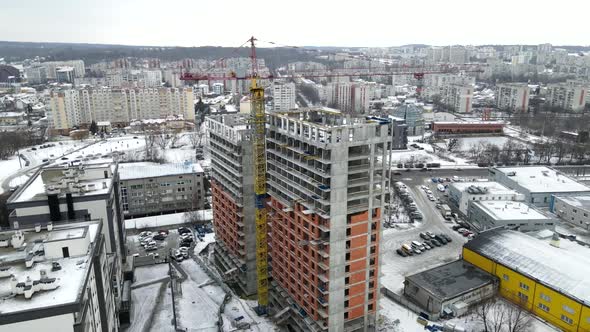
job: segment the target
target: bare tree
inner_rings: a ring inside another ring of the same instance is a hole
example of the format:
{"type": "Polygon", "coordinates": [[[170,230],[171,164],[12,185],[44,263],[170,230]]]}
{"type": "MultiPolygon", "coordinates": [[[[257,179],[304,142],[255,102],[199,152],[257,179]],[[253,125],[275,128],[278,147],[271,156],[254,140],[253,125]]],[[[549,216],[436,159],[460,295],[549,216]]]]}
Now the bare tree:
{"type": "Polygon", "coordinates": [[[506,316],[505,320],[506,322],[507,332],[523,332],[527,331],[530,325],[532,320],[532,316],[526,311],[526,306],[528,305],[524,299],[520,300],[522,302],[515,305],[506,305],[506,316]]]}
{"type": "Polygon", "coordinates": [[[176,146],[176,145],[182,136],[178,133],[172,133],[169,135],[170,147],[175,148],[176,146]]]}
{"type": "Polygon", "coordinates": [[[195,148],[201,144],[201,135],[200,130],[197,130],[193,132],[188,134],[187,135],[189,140],[193,148],[195,148]]]}
{"type": "Polygon", "coordinates": [[[456,138],[452,138],[448,140],[446,144],[446,148],[448,152],[452,152],[455,148],[457,148],[459,144],[459,140],[456,138]]]}
{"type": "Polygon", "coordinates": [[[155,144],[160,147],[161,150],[164,150],[168,145],[170,141],[170,136],[169,134],[164,132],[159,131],[157,132],[156,133],[155,140],[155,144]]]}

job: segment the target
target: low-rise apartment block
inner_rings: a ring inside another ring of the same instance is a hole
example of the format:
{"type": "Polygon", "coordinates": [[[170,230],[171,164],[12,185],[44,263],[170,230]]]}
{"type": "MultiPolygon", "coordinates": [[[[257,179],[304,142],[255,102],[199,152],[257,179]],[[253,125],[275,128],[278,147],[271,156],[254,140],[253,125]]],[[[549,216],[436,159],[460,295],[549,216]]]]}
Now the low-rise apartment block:
{"type": "Polygon", "coordinates": [[[204,172],[200,165],[191,163],[169,164],[161,164],[150,162],[136,162],[132,163],[122,163],[118,165],[119,177],[119,186],[123,213],[126,218],[168,213],[173,213],[192,210],[200,210],[204,208],[205,201],[204,180],[204,172]]]}

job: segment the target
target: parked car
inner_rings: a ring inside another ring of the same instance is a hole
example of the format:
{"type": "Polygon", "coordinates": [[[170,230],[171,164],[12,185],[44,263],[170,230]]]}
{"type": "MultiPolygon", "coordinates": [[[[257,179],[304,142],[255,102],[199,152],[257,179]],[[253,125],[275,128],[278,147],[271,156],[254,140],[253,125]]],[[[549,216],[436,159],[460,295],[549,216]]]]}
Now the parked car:
{"type": "Polygon", "coordinates": [[[179,229],[178,227],[178,233],[180,234],[184,234],[191,233],[191,230],[188,228],[184,227],[180,227],[179,229]]]}
{"type": "Polygon", "coordinates": [[[414,253],[413,249],[410,245],[406,243],[401,246],[401,249],[409,255],[412,256],[414,253]]]}
{"type": "Polygon", "coordinates": [[[399,247],[396,251],[398,255],[402,256],[403,257],[407,257],[408,255],[405,251],[400,248],[399,247]]]}
{"type": "Polygon", "coordinates": [[[145,250],[148,251],[154,251],[158,249],[157,245],[149,245],[145,247],[145,250]]]}
{"type": "Polygon", "coordinates": [[[411,244],[412,247],[415,248],[416,248],[423,251],[425,248],[422,243],[421,243],[417,241],[412,241],[411,244]]]}
{"type": "Polygon", "coordinates": [[[435,238],[435,234],[429,231],[427,231],[426,234],[430,239],[434,239],[435,238]]]}
{"type": "Polygon", "coordinates": [[[191,243],[189,242],[183,241],[178,245],[181,247],[190,247],[191,245],[191,243]]]}
{"type": "Polygon", "coordinates": [[[435,239],[433,239],[430,240],[435,246],[440,247],[442,244],[440,242],[435,239]]]}
{"type": "Polygon", "coordinates": [[[440,236],[445,238],[446,239],[448,243],[452,242],[452,238],[449,235],[445,234],[440,234],[440,236]]]}
{"type": "Polygon", "coordinates": [[[435,238],[435,239],[443,245],[446,245],[448,241],[444,237],[440,235],[436,235],[435,238]]]}
{"type": "Polygon", "coordinates": [[[181,262],[184,258],[182,254],[182,253],[175,251],[171,253],[170,256],[172,259],[178,262],[181,262]]]}
{"type": "Polygon", "coordinates": [[[154,240],[163,241],[166,237],[164,235],[159,233],[159,234],[154,235],[153,238],[154,240]]]}
{"type": "Polygon", "coordinates": [[[434,247],[432,245],[431,247],[427,241],[424,241],[422,244],[422,245],[426,250],[430,250],[434,247]]]}
{"type": "Polygon", "coordinates": [[[422,232],[419,234],[422,239],[427,240],[430,238],[425,232],[422,232]]]}

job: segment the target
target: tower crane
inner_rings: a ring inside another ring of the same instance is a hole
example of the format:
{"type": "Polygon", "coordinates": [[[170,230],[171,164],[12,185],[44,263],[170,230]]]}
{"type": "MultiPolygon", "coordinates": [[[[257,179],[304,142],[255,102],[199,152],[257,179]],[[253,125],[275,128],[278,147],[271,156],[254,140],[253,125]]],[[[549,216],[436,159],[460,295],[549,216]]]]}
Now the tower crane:
{"type": "Polygon", "coordinates": [[[268,287],[269,283],[268,268],[267,217],[265,202],[267,196],[266,187],[265,127],[266,123],[264,99],[264,88],[258,85],[259,80],[266,80],[292,78],[325,78],[336,77],[369,76],[412,75],[419,82],[417,92],[420,96],[421,88],[421,82],[425,74],[464,72],[483,72],[478,66],[469,64],[450,66],[446,65],[423,67],[402,67],[392,71],[369,72],[365,69],[343,69],[342,72],[321,74],[313,73],[309,74],[301,73],[277,76],[270,75],[262,77],[258,75],[258,67],[256,53],[256,37],[252,37],[247,41],[250,45],[251,73],[244,76],[237,76],[235,72],[229,72],[229,76],[219,76],[186,72],[181,75],[180,79],[186,81],[212,81],[250,80],[251,108],[251,122],[253,130],[253,136],[255,202],[256,254],[258,306],[256,310],[259,315],[265,315],[268,311],[268,287]]]}

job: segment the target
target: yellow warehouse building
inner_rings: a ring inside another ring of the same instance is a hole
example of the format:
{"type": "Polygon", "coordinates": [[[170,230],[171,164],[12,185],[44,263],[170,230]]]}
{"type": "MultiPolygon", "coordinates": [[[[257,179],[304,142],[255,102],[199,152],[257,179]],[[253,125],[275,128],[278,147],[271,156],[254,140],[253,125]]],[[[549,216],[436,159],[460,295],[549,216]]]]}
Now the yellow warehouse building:
{"type": "Polygon", "coordinates": [[[464,245],[462,254],[464,260],[498,277],[500,281],[499,291],[502,296],[515,303],[523,305],[534,314],[565,331],[590,332],[590,253],[590,249],[582,247],[575,243],[564,240],[568,248],[552,246],[548,241],[544,241],[520,232],[501,229],[494,229],[482,233],[464,245]]]}

